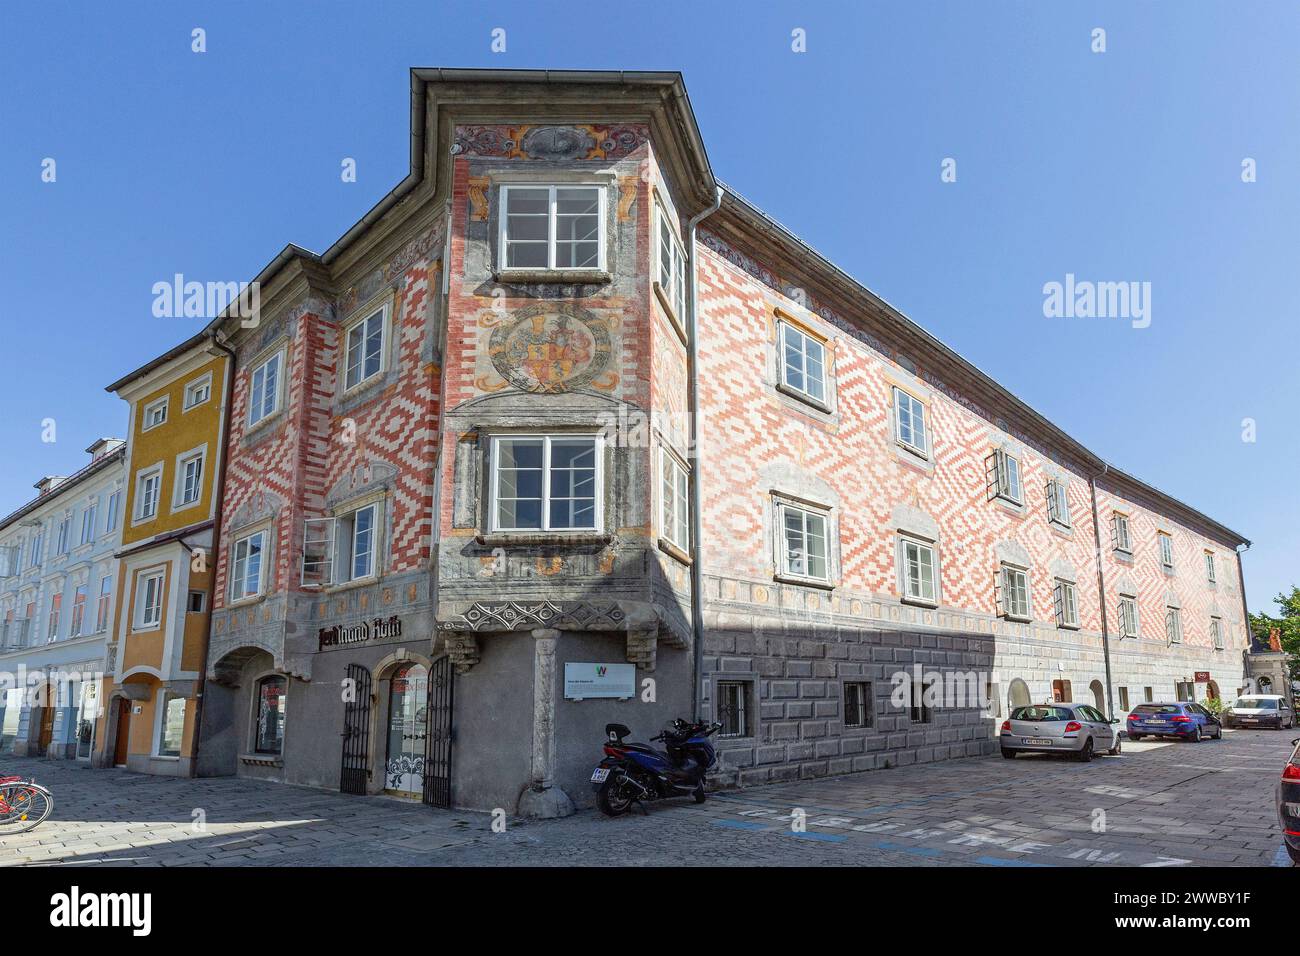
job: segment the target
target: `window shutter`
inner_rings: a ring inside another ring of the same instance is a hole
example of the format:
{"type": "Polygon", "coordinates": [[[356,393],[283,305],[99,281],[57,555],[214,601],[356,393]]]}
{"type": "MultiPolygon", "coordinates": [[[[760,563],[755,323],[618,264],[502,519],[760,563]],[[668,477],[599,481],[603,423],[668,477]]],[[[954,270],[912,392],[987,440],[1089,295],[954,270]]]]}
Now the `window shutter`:
{"type": "Polygon", "coordinates": [[[1112,514],[1110,525],[1111,529],[1111,542],[1112,550],[1118,549],[1118,515],[1112,514]]]}
{"type": "Polygon", "coordinates": [[[1006,577],[1007,573],[1005,568],[1001,568],[995,575],[995,614],[1005,615],[1007,613],[1006,604],[1006,591],[1007,581],[1006,577]]]}
{"type": "Polygon", "coordinates": [[[1057,482],[1054,480],[1049,480],[1047,487],[1047,492],[1048,514],[1049,521],[1059,521],[1059,512],[1057,496],[1057,482]]]}
{"type": "Polygon", "coordinates": [[[1065,624],[1065,604],[1064,587],[1059,581],[1054,587],[1054,599],[1055,613],[1058,624],[1065,624]]]}

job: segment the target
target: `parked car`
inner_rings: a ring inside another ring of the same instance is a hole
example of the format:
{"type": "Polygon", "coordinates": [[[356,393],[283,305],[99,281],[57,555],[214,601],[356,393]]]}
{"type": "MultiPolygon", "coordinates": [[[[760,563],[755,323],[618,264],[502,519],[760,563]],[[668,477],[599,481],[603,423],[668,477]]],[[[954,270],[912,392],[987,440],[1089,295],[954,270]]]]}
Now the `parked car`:
{"type": "Polygon", "coordinates": [[[1065,754],[1086,762],[1099,752],[1118,756],[1121,748],[1120,739],[1106,716],[1090,705],[1067,702],[1016,707],[1001,726],[1000,743],[1002,755],[1010,760],[1020,753],[1040,752],[1065,754]]]}
{"type": "Polygon", "coordinates": [[[1275,729],[1291,728],[1295,726],[1295,717],[1293,708],[1287,698],[1279,695],[1252,694],[1239,697],[1224,713],[1225,727],[1271,727],[1275,729]]]}
{"type": "Polygon", "coordinates": [[[1127,732],[1130,739],[1136,741],[1146,736],[1161,737],[1175,737],[1198,742],[1203,739],[1221,739],[1223,727],[1219,718],[1197,703],[1184,701],[1168,703],[1144,703],[1134,707],[1128,717],[1127,732]]]}
{"type": "Polygon", "coordinates": [[[1293,749],[1288,762],[1283,769],[1277,792],[1277,806],[1287,852],[1294,864],[1300,865],[1300,737],[1292,741],[1293,749]]]}

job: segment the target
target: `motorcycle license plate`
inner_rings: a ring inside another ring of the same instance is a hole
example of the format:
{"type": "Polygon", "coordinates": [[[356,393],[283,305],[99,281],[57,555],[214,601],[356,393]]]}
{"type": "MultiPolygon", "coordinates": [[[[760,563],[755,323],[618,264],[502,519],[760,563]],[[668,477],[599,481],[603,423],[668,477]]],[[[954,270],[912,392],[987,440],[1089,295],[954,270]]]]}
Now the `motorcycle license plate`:
{"type": "Polygon", "coordinates": [[[602,783],[607,779],[609,772],[609,768],[598,768],[593,771],[591,782],[596,783],[602,783]]]}

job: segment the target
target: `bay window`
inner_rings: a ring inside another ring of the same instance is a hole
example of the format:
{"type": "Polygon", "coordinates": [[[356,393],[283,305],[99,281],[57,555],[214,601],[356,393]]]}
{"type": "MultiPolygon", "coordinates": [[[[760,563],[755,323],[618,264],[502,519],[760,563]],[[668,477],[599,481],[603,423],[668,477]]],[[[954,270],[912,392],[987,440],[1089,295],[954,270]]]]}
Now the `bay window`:
{"type": "Polygon", "coordinates": [[[373,577],[376,573],[377,534],[382,511],[380,502],[373,502],[332,516],[307,519],[304,525],[304,539],[301,578],[303,586],[330,586],[373,577]]]}
{"type": "Polygon", "coordinates": [[[598,270],[604,268],[604,207],[605,187],[597,185],[503,185],[500,190],[499,261],[502,269],[585,269],[598,270]]]}
{"type": "Polygon", "coordinates": [[[345,333],[345,389],[352,389],[379,374],[384,366],[387,307],[381,307],[350,326],[345,333]]]}
{"type": "Polygon", "coordinates": [[[261,593],[263,563],[268,531],[261,530],[236,540],[232,548],[231,573],[231,601],[255,596],[261,593]]]}
{"type": "Polygon", "coordinates": [[[248,424],[252,426],[273,414],[279,408],[282,353],[277,352],[253,368],[250,378],[248,424]]]}
{"type": "Polygon", "coordinates": [[[597,530],[600,526],[602,476],[600,439],[595,436],[544,435],[540,436],[500,436],[493,439],[491,454],[491,526],[493,531],[597,530]]]}

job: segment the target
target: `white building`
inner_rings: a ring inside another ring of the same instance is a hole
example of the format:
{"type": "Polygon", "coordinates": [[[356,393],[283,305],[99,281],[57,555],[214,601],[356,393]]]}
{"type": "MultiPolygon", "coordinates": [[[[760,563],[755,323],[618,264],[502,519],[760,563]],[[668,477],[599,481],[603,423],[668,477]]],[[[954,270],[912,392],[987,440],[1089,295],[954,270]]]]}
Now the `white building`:
{"type": "Polygon", "coordinates": [[[90,760],[106,644],[113,619],[115,553],[121,541],[125,446],[121,439],[100,438],[87,449],[92,460],[72,477],[48,476],[35,483],[39,495],[0,521],[0,753],[90,760]]]}

